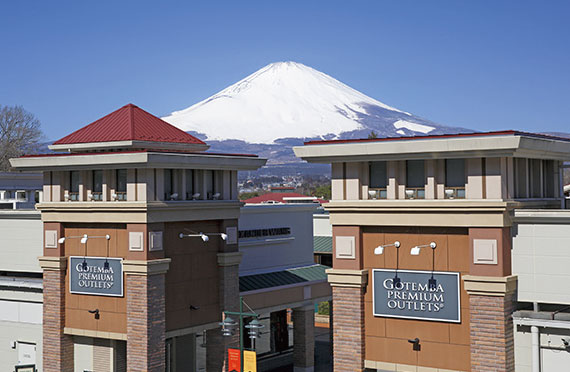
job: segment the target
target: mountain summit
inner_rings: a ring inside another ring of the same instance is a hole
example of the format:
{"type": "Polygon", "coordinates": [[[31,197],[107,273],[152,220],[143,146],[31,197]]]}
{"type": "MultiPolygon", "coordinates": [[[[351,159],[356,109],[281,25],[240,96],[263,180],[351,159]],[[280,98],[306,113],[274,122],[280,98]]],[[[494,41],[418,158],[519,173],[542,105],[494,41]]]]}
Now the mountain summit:
{"type": "Polygon", "coordinates": [[[173,112],[162,119],[183,130],[202,135],[208,141],[240,140],[252,144],[268,144],[283,143],[282,139],[325,139],[366,138],[372,130],[380,137],[393,136],[406,136],[465,132],[470,130],[442,126],[389,106],[362,93],[319,71],[299,63],[291,62],[279,62],[270,64],[218,93],[183,110],[173,112]]]}

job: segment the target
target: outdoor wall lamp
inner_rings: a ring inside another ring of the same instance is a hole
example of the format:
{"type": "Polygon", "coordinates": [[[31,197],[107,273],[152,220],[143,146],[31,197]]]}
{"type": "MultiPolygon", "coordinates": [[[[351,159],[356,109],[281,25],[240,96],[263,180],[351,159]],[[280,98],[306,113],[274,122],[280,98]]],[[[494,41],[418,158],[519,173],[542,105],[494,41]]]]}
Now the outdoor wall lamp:
{"type": "Polygon", "coordinates": [[[424,245],[419,245],[412,248],[411,249],[410,254],[416,256],[420,254],[421,248],[425,248],[429,247],[433,249],[434,251],[437,246],[435,242],[431,242],[431,243],[424,245]]]}
{"type": "Polygon", "coordinates": [[[437,246],[435,242],[432,242],[427,245],[422,245],[416,246],[411,249],[411,255],[419,255],[421,248],[425,248],[428,247],[432,248],[432,268],[431,277],[428,281],[428,284],[429,288],[435,288],[437,284],[437,282],[435,278],[434,279],[435,261],[435,250],[437,246]]]}
{"type": "Polygon", "coordinates": [[[400,242],[398,241],[393,242],[395,243],[390,244],[380,245],[374,249],[374,253],[375,255],[379,255],[383,254],[384,248],[387,247],[393,246],[397,248],[397,250],[400,246],[400,242]]]}
{"type": "Polygon", "coordinates": [[[92,310],[88,310],[89,313],[94,314],[95,319],[100,319],[100,315],[98,307],[97,309],[92,310]]]}
{"type": "MultiPolygon", "coordinates": [[[[64,244],[67,239],[80,239],[80,243],[85,245],[84,258],[82,265],[82,270],[87,270],[88,265],[86,261],[87,251],[87,243],[89,239],[99,239],[104,238],[107,242],[107,258],[109,255],[109,245],[110,235],[98,236],[90,236],[87,234],[81,236],[77,236],[63,237],[57,240],[59,244],[64,244]]],[[[107,259],[104,264],[104,268],[106,269],[110,268],[107,259]]]]}
{"type": "Polygon", "coordinates": [[[180,239],[187,237],[200,237],[204,242],[208,242],[209,240],[209,239],[208,235],[204,234],[205,233],[199,232],[201,233],[189,234],[180,233],[179,236],[180,239]]]}
{"type": "Polygon", "coordinates": [[[416,337],[415,339],[408,339],[408,342],[413,344],[413,351],[421,351],[421,347],[419,338],[416,337]]]}

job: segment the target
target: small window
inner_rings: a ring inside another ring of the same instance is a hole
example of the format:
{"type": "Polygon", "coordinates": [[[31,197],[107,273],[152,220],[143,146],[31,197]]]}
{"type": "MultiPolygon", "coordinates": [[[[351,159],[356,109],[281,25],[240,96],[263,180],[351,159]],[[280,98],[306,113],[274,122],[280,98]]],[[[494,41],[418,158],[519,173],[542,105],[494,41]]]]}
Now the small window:
{"type": "Polygon", "coordinates": [[[554,161],[550,160],[543,160],[543,179],[544,197],[549,198],[553,198],[555,195],[555,178],[554,165],[554,161]]]}
{"type": "Polygon", "coordinates": [[[369,196],[373,199],[385,199],[387,196],[387,167],[385,161],[379,161],[375,162],[370,162],[369,169],[369,177],[370,181],[369,190],[369,196]]]}
{"type": "Polygon", "coordinates": [[[515,158],[514,161],[515,185],[515,198],[528,198],[527,191],[527,159],[523,158],[515,158]]]}
{"type": "Polygon", "coordinates": [[[169,200],[172,198],[173,190],[173,170],[171,169],[164,169],[164,200],[169,200]]]}
{"type": "Polygon", "coordinates": [[[69,187],[69,200],[74,201],[80,200],[79,199],[79,194],[80,176],[80,172],[78,171],[72,171],[70,172],[69,187]]]}
{"type": "Polygon", "coordinates": [[[92,189],[91,194],[92,192],[91,199],[97,201],[98,201],[102,200],[103,178],[103,171],[101,170],[93,170],[92,175],[92,189]]]}
{"type": "Polygon", "coordinates": [[[465,186],[466,182],[465,165],[465,159],[445,159],[445,198],[449,199],[460,198],[465,198],[465,186]]]}
{"type": "Polygon", "coordinates": [[[542,184],[542,164],[541,160],[537,159],[529,159],[529,171],[530,197],[533,198],[542,198],[542,192],[541,188],[542,184]]]}
{"type": "Polygon", "coordinates": [[[126,196],[127,188],[127,170],[125,169],[120,169],[116,170],[116,191],[115,189],[116,196],[116,200],[123,201],[127,200],[126,196]]]}
{"type": "Polygon", "coordinates": [[[16,191],[15,195],[15,199],[18,201],[23,202],[27,201],[27,196],[26,191],[18,190],[20,191],[16,191]]]}
{"type": "Polygon", "coordinates": [[[424,160],[408,160],[406,163],[406,188],[405,192],[408,199],[425,199],[425,173],[424,160]]]}
{"type": "Polygon", "coordinates": [[[186,199],[189,200],[193,199],[194,191],[194,170],[189,169],[185,171],[185,177],[186,195],[186,199]]]}
{"type": "Polygon", "coordinates": [[[206,197],[208,200],[212,199],[213,195],[214,187],[214,171],[210,170],[205,170],[203,174],[203,175],[205,182],[205,190],[204,190],[206,197]]]}

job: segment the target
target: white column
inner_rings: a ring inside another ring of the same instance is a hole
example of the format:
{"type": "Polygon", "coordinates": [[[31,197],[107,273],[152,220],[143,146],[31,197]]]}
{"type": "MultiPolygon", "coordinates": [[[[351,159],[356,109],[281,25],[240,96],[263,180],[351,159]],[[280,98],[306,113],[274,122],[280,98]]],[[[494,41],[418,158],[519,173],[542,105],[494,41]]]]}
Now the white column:
{"type": "Polygon", "coordinates": [[[531,326],[532,348],[532,372],[540,372],[540,335],[539,330],[537,326],[531,326]]]}

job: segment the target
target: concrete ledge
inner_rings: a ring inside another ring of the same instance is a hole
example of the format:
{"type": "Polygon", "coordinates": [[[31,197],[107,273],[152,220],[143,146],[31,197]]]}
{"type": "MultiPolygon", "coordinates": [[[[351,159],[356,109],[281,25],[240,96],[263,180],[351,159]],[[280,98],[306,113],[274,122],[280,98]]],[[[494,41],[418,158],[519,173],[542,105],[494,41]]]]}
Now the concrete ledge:
{"type": "Polygon", "coordinates": [[[379,371],[386,372],[450,372],[466,372],[464,371],[453,370],[447,369],[435,368],[431,367],[417,366],[404,364],[365,360],[364,362],[365,368],[370,369],[375,369],[379,371]]]}
{"type": "Polygon", "coordinates": [[[67,267],[67,257],[62,257],[58,256],[54,257],[48,256],[40,256],[38,258],[40,266],[43,270],[64,271],[67,267]]]}
{"type": "Polygon", "coordinates": [[[513,275],[504,277],[496,277],[478,276],[466,275],[462,277],[464,283],[464,287],[469,295],[501,296],[504,296],[515,291],[517,287],[517,276],[513,275]]]}
{"type": "Polygon", "coordinates": [[[334,287],[350,287],[359,288],[363,287],[367,285],[368,277],[368,270],[357,270],[335,269],[327,269],[326,271],[329,284],[334,287]]]}
{"type": "Polygon", "coordinates": [[[91,330],[86,330],[74,328],[64,327],[64,334],[79,336],[82,336],[98,338],[118,340],[122,340],[127,341],[127,334],[122,333],[108,332],[95,331],[91,330]]]}
{"type": "Polygon", "coordinates": [[[223,267],[226,266],[232,266],[239,265],[242,259],[243,252],[229,252],[227,253],[218,253],[217,256],[218,265],[223,267]]]}
{"type": "Polygon", "coordinates": [[[151,275],[164,274],[168,271],[171,260],[170,258],[160,259],[146,261],[144,260],[123,260],[123,270],[125,274],[134,275],[151,275]]]}

